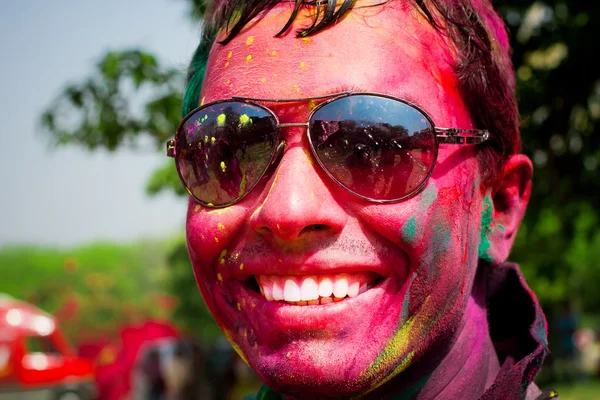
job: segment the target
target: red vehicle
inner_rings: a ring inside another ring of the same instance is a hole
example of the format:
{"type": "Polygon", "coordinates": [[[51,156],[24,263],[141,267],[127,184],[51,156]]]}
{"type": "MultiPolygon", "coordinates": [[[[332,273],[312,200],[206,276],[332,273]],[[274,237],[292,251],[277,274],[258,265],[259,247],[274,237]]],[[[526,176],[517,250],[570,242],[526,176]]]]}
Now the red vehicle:
{"type": "Polygon", "coordinates": [[[33,400],[89,400],[95,396],[94,367],[91,361],[77,357],[69,346],[61,333],[56,319],[31,304],[0,294],[0,400],[18,400],[22,399],[33,400]]]}

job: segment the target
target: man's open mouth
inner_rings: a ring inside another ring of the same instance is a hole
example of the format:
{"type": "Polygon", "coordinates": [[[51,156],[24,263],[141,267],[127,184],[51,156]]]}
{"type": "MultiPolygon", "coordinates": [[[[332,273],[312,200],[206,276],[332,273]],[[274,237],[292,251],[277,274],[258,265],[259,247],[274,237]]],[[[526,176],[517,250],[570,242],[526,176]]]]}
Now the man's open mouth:
{"type": "Polygon", "coordinates": [[[363,293],[380,282],[382,278],[374,272],[356,272],[347,273],[301,276],[263,275],[254,275],[255,289],[259,291],[268,302],[283,302],[288,304],[304,306],[325,304],[342,301],[347,298],[353,298],[363,293]]]}
{"type": "Polygon", "coordinates": [[[230,327],[240,326],[242,319],[257,337],[278,342],[285,339],[296,340],[302,332],[324,333],[331,330],[336,332],[340,326],[345,326],[344,330],[354,323],[361,325],[367,320],[392,318],[388,312],[393,309],[398,313],[408,286],[403,285],[404,280],[384,265],[370,266],[328,264],[295,266],[285,271],[269,270],[272,265],[262,266],[249,262],[251,267],[243,269],[244,274],[223,276],[222,284],[215,287],[214,299],[218,308],[229,311],[223,313],[230,327]],[[313,271],[302,271],[309,268],[313,271]]]}

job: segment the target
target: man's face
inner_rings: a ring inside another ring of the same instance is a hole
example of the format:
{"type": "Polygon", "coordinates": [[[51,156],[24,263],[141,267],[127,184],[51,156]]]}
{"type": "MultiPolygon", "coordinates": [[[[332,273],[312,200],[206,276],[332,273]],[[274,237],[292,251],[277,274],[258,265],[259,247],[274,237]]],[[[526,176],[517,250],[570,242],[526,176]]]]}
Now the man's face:
{"type": "MultiPolygon", "coordinates": [[[[465,312],[477,266],[483,219],[491,206],[480,188],[479,169],[474,147],[441,145],[436,166],[424,190],[410,199],[395,204],[375,204],[352,195],[329,178],[311,157],[305,128],[295,127],[279,130],[288,145],[275,171],[263,180],[244,200],[223,209],[205,209],[190,199],[187,220],[187,238],[190,255],[202,295],[222,329],[248,363],[272,388],[290,393],[347,394],[363,392],[384,383],[408,367],[434,356],[428,350],[449,345],[466,317],[465,312]],[[362,287],[357,296],[326,304],[300,305],[285,301],[270,301],[259,291],[259,286],[271,295],[274,290],[293,300],[299,287],[315,283],[319,289],[328,278],[333,287],[362,287]]],[[[273,37],[285,23],[291,10],[289,5],[279,5],[224,46],[216,43],[211,52],[200,101],[207,102],[238,96],[278,99],[316,96],[350,89],[381,93],[410,100],[428,112],[437,126],[471,128],[472,123],[456,86],[450,47],[413,8],[394,4],[353,11],[338,24],[310,38],[297,39],[293,30],[279,39],[273,37]]],[[[281,123],[306,122],[314,102],[306,101],[295,103],[263,104],[275,112],[281,123]]],[[[294,28],[311,22],[301,17],[294,28]]]]}

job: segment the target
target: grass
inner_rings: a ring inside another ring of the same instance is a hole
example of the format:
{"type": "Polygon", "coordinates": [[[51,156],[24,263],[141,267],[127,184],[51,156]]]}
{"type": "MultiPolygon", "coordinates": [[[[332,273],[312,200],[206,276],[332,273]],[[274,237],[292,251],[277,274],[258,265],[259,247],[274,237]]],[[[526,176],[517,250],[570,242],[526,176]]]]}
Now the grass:
{"type": "Polygon", "coordinates": [[[600,400],[600,380],[590,380],[575,383],[571,385],[560,384],[552,385],[544,385],[543,389],[551,388],[557,391],[561,400],[600,400]]]}

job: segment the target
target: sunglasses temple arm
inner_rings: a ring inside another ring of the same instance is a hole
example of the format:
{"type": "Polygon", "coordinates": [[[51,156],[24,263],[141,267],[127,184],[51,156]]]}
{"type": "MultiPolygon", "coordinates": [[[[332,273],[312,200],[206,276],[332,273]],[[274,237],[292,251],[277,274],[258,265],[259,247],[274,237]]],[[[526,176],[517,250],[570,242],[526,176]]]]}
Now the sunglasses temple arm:
{"type": "Polygon", "coordinates": [[[489,137],[489,132],[486,130],[469,129],[447,128],[435,128],[436,136],[437,139],[440,144],[479,144],[485,142],[489,137]]]}

